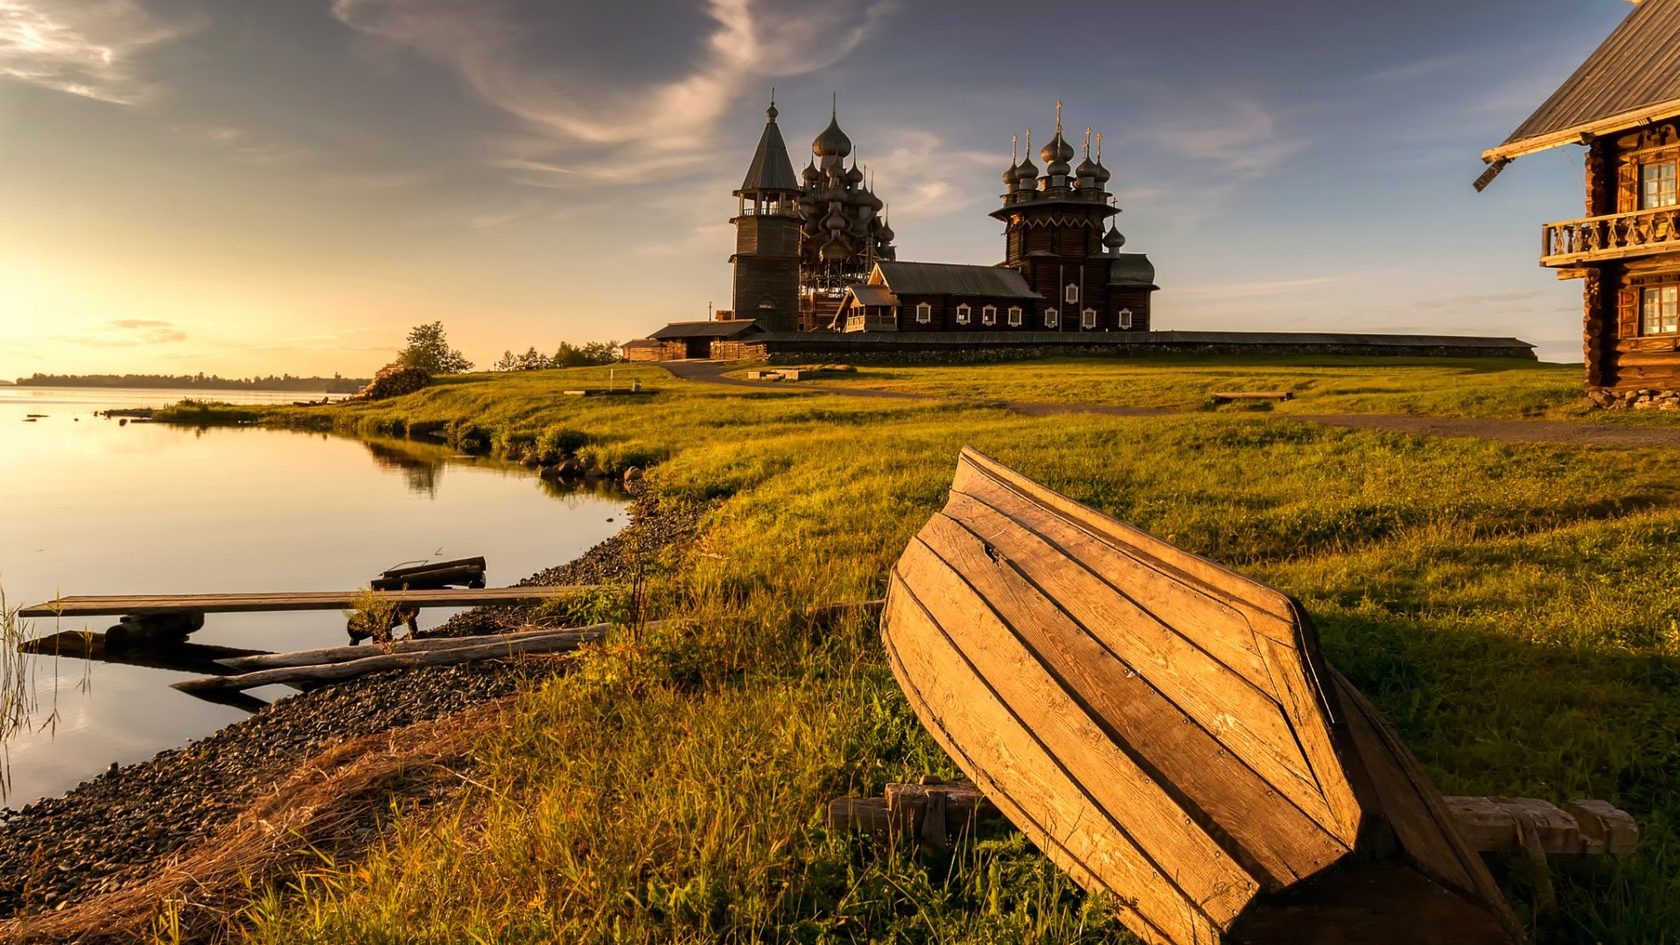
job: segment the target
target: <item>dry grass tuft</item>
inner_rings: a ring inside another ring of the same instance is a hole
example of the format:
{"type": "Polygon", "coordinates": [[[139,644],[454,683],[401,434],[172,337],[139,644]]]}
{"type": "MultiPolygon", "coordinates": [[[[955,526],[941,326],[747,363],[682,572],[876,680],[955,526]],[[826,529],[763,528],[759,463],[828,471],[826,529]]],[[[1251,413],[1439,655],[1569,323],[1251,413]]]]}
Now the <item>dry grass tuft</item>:
{"type": "Polygon", "coordinates": [[[146,882],[111,891],[49,914],[16,917],[0,923],[0,942],[130,942],[139,940],[194,941],[220,939],[239,926],[242,905],[256,888],[297,867],[315,849],[332,847],[350,839],[389,804],[393,792],[400,787],[414,793],[422,782],[459,779],[451,769],[462,761],[477,738],[501,721],[509,700],[499,700],[461,714],[351,740],[315,755],[221,830],[161,865],[146,882]]]}

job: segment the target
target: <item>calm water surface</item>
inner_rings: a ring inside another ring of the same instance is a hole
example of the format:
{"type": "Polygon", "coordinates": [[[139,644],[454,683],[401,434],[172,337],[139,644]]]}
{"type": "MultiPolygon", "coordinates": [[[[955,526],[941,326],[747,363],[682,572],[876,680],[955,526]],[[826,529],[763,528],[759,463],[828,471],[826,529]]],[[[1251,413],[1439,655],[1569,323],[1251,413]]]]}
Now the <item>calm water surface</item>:
{"type": "MultiPolygon", "coordinates": [[[[556,494],[527,470],[405,440],[365,442],[316,434],[238,428],[197,430],[96,418],[96,409],[169,404],[191,395],[235,402],[288,402],[312,396],[294,393],[97,390],[0,387],[0,580],[9,608],[73,594],[334,590],[362,587],[382,570],[407,562],[484,554],[491,586],[507,584],[574,557],[625,525],[624,503],[612,495],[556,494]]],[[[246,713],[177,692],[167,684],[190,674],[67,659],[31,658],[39,720],[52,720],[46,728],[17,735],[6,748],[11,778],[0,806],[16,807],[61,792],[117,762],[127,765],[209,733],[246,713]]],[[[279,651],[347,643],[342,612],[279,614],[210,614],[194,642],[279,651]]],[[[33,636],[82,627],[101,631],[116,619],[31,620],[33,636]]],[[[420,627],[434,626],[453,611],[423,610],[420,627]]],[[[276,699],[294,691],[270,686],[252,694],[276,699]]]]}

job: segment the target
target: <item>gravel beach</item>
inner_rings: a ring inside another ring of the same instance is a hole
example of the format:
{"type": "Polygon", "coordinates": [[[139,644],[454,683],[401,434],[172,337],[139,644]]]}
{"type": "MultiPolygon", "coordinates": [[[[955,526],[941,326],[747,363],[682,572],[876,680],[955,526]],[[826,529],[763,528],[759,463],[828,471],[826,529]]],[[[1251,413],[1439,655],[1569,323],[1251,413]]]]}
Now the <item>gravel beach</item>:
{"type": "MultiPolygon", "coordinates": [[[[344,740],[449,715],[512,693],[563,662],[538,660],[518,663],[492,662],[383,673],[309,691],[282,700],[203,739],[89,780],[62,796],[39,801],[16,811],[0,811],[0,918],[47,910],[145,878],[153,864],[217,830],[307,758],[344,740]]],[[[520,583],[606,583],[629,578],[636,553],[649,554],[682,541],[697,527],[698,509],[644,514],[636,508],[633,525],[571,562],[538,573],[520,583]]],[[[528,610],[518,607],[483,608],[456,616],[430,633],[458,635],[489,632],[525,623],[528,610]]]]}

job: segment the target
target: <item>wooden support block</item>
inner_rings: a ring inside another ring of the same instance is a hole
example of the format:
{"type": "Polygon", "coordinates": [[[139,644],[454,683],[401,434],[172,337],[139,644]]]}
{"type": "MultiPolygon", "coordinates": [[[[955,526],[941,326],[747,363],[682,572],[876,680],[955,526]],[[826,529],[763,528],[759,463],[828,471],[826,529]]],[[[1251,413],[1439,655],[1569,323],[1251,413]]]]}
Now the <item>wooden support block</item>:
{"type": "Polygon", "coordinates": [[[1449,796],[1443,799],[1459,831],[1472,848],[1483,853],[1515,854],[1526,853],[1525,834],[1531,832],[1539,851],[1547,855],[1623,855],[1632,852],[1637,842],[1637,828],[1631,816],[1601,800],[1573,801],[1563,810],[1545,801],[1531,798],[1449,796]]]}
{"type": "Polygon", "coordinates": [[[924,850],[948,849],[966,826],[977,821],[997,819],[1002,815],[971,782],[945,782],[926,784],[888,784],[884,798],[842,797],[829,801],[826,820],[830,829],[857,831],[882,839],[893,833],[915,839],[924,850]]]}
{"type": "Polygon", "coordinates": [[[1638,826],[1630,815],[1601,800],[1576,800],[1567,804],[1564,809],[1574,817],[1584,838],[1588,839],[1600,849],[1589,851],[1611,855],[1626,855],[1632,853],[1637,845],[1638,837],[1638,826]]]}

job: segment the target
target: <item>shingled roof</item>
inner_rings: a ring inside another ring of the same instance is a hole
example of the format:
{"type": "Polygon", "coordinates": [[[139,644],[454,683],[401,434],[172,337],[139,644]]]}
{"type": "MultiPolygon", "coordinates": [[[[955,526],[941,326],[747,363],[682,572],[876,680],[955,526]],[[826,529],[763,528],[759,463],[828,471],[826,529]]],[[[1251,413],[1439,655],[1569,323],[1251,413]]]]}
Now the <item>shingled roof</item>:
{"type": "Polygon", "coordinates": [[[897,295],[952,295],[1031,299],[1041,298],[1029,286],[1021,274],[1013,269],[976,265],[882,261],[876,266],[887,286],[897,295]]]}
{"type": "Polygon", "coordinates": [[[1643,0],[1561,87],[1502,144],[1483,153],[1483,159],[1491,164],[1580,140],[1581,136],[1606,133],[1680,115],[1680,0],[1643,0]]]}
{"type": "Polygon", "coordinates": [[[795,173],[783,138],[776,123],[777,112],[773,104],[767,112],[767,122],[740,191],[799,191],[801,182],[795,173]]]}
{"type": "Polygon", "coordinates": [[[684,338],[733,338],[745,333],[763,331],[753,319],[737,319],[671,323],[651,334],[650,338],[663,341],[684,338]]]}

